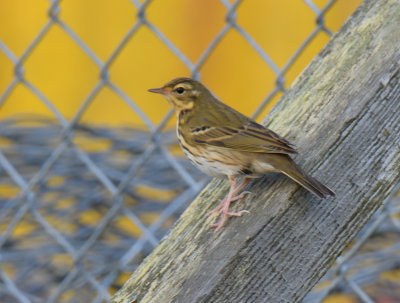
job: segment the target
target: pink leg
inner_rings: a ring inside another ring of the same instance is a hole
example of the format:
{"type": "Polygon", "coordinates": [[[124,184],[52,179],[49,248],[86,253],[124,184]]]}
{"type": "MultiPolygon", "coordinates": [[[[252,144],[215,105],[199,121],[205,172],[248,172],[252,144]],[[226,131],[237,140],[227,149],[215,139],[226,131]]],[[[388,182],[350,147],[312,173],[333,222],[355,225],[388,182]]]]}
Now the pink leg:
{"type": "MultiPolygon", "coordinates": [[[[236,188],[234,190],[230,202],[233,202],[238,200],[244,197],[245,193],[246,194],[250,192],[244,192],[239,195],[237,195],[251,180],[251,178],[245,178],[243,182],[236,188]]],[[[217,207],[210,211],[206,214],[208,216],[216,212],[221,213],[223,207],[226,202],[228,195],[220,202],[221,203],[217,207]]],[[[233,178],[229,177],[230,182],[231,186],[230,190],[235,187],[236,183],[236,182],[233,178]]]]}
{"type": "Polygon", "coordinates": [[[235,196],[238,193],[250,182],[251,178],[246,178],[239,186],[235,188],[236,184],[236,180],[233,176],[229,176],[229,180],[231,185],[228,195],[223,199],[218,207],[214,209],[207,213],[207,216],[217,211],[220,216],[221,214],[221,219],[215,224],[211,225],[211,227],[215,227],[217,232],[221,229],[229,216],[240,216],[249,211],[243,210],[236,212],[229,212],[229,207],[231,202],[241,199],[245,193],[235,196]]]}

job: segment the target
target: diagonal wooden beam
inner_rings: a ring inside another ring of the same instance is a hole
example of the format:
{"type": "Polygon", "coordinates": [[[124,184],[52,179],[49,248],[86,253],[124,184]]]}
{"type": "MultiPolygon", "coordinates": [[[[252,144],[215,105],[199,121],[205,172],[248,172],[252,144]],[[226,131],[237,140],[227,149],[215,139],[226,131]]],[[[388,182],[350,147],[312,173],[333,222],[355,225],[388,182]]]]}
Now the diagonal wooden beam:
{"type": "Polygon", "coordinates": [[[248,189],[253,193],[234,205],[238,210],[245,208],[251,213],[239,218],[232,218],[220,232],[216,233],[208,227],[216,219],[205,217],[206,212],[213,208],[227,192],[227,181],[213,180],[185,212],[171,232],[133,274],[127,283],[113,298],[111,302],[132,302],[133,296],[137,296],[137,302],[214,302],[300,302],[330,267],[345,247],[382,203],[388,200],[399,178],[400,159],[400,2],[396,0],[366,0],[340,31],[308,67],[264,121],[270,128],[296,144],[299,154],[295,159],[308,172],[335,190],[337,197],[321,200],[307,192],[285,177],[270,175],[252,182],[248,189]]]}

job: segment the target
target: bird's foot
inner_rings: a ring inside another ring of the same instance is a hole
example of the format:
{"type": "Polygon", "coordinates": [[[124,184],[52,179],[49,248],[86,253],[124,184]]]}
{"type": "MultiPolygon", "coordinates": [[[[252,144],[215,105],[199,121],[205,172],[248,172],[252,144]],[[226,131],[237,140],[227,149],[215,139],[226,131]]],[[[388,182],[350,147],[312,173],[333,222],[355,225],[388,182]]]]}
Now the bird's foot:
{"type": "Polygon", "coordinates": [[[238,212],[222,212],[220,220],[216,223],[209,226],[212,228],[216,228],[214,232],[218,232],[224,225],[227,220],[230,216],[234,216],[238,217],[241,216],[246,213],[248,213],[250,212],[246,210],[242,210],[238,212]]]}
{"type": "MultiPolygon", "coordinates": [[[[218,213],[218,215],[220,215],[228,197],[225,197],[220,203],[217,207],[208,212],[207,212],[206,216],[209,216],[214,213],[218,213]]],[[[229,203],[236,201],[243,198],[246,194],[250,194],[252,192],[248,191],[243,191],[242,193],[234,197],[232,197],[229,203]]],[[[233,213],[231,214],[236,214],[234,213],[233,213]]],[[[231,216],[235,216],[235,215],[233,215],[231,216]]]]}
{"type": "Polygon", "coordinates": [[[239,217],[246,213],[246,214],[251,213],[247,210],[242,210],[238,212],[228,212],[227,215],[230,216],[234,216],[239,217]]]}
{"type": "Polygon", "coordinates": [[[216,224],[213,224],[209,227],[216,228],[216,232],[220,230],[230,216],[241,216],[245,213],[249,212],[246,210],[242,210],[238,212],[230,212],[229,207],[231,203],[240,199],[250,192],[246,191],[242,192],[238,195],[237,194],[250,182],[251,178],[246,178],[240,185],[236,187],[236,182],[233,175],[228,176],[231,186],[228,195],[221,201],[219,206],[212,210],[207,213],[207,216],[217,212],[217,216],[221,216],[219,220],[216,224]]]}
{"type": "Polygon", "coordinates": [[[229,200],[229,196],[228,196],[222,200],[219,206],[207,213],[207,215],[209,215],[213,213],[217,213],[220,218],[218,222],[209,226],[212,228],[216,228],[215,232],[219,231],[223,226],[229,217],[233,216],[237,217],[241,216],[246,213],[250,213],[246,210],[242,210],[238,212],[233,212],[229,211],[229,209],[230,203],[238,200],[242,198],[247,194],[251,192],[243,192],[239,195],[232,197],[229,200]]]}

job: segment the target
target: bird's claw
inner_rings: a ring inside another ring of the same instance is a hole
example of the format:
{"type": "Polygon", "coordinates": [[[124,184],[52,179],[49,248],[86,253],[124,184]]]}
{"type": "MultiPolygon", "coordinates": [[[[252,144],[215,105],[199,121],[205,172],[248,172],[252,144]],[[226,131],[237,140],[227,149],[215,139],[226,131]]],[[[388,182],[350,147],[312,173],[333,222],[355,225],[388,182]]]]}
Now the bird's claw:
{"type": "Polygon", "coordinates": [[[235,217],[241,216],[246,213],[250,213],[246,210],[242,210],[238,212],[230,212],[229,207],[231,203],[238,200],[242,198],[247,194],[252,193],[248,191],[244,191],[239,194],[238,193],[250,182],[250,178],[246,178],[239,186],[235,188],[236,183],[233,177],[229,175],[230,184],[231,182],[231,187],[229,192],[227,196],[222,200],[221,200],[219,205],[215,208],[207,213],[207,216],[217,212],[217,216],[221,216],[218,222],[209,226],[212,228],[216,228],[216,232],[220,230],[230,216],[237,216],[235,217]]]}
{"type": "Polygon", "coordinates": [[[219,214],[221,214],[221,218],[217,223],[210,225],[210,228],[216,228],[214,232],[218,232],[223,226],[227,220],[228,217],[233,216],[239,217],[246,213],[248,213],[250,212],[246,210],[242,210],[238,212],[222,212],[222,208],[220,211],[219,209],[219,214]]]}
{"type": "Polygon", "coordinates": [[[226,214],[229,216],[237,216],[237,217],[241,216],[246,213],[246,214],[250,213],[250,212],[246,210],[242,210],[238,212],[227,212],[226,214]]]}
{"type": "MultiPolygon", "coordinates": [[[[208,212],[207,212],[206,216],[210,216],[212,214],[216,212],[219,216],[222,212],[223,205],[226,201],[225,202],[226,198],[220,200],[220,205],[219,205],[215,208],[208,212]]],[[[249,191],[243,191],[241,194],[234,197],[229,201],[233,202],[236,201],[242,198],[246,195],[252,193],[249,191]]],[[[245,212],[247,212],[246,210],[245,212]]]]}
{"type": "Polygon", "coordinates": [[[243,195],[243,196],[247,194],[252,194],[252,192],[248,191],[244,191],[239,195],[243,195]]]}

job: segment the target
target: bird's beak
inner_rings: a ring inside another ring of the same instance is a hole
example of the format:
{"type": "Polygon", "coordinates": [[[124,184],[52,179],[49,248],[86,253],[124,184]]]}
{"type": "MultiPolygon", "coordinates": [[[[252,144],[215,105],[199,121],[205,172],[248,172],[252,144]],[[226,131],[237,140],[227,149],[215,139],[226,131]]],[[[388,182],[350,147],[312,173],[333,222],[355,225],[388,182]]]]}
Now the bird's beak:
{"type": "Polygon", "coordinates": [[[153,89],[148,89],[149,92],[157,93],[159,94],[166,95],[170,92],[169,91],[163,88],[155,88],[153,89]]]}

